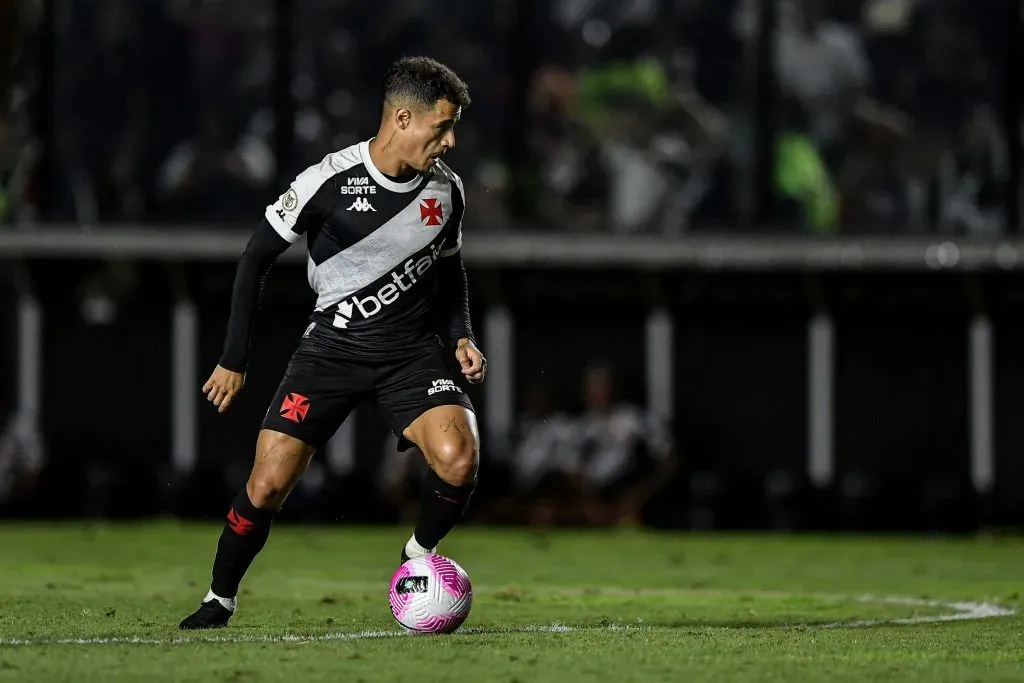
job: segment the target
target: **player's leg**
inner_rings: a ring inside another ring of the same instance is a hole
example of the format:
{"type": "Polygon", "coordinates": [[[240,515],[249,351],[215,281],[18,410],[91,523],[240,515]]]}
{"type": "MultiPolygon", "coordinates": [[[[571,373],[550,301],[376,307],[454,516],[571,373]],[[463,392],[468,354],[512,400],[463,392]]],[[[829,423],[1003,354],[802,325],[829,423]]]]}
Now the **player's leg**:
{"type": "Polygon", "coordinates": [[[267,542],[271,525],[278,511],[306,468],[314,452],[330,438],[345,419],[361,396],[360,377],[353,374],[352,366],[328,355],[309,338],[304,337],[291,361],[263,422],[258,439],[254,466],[244,489],[239,492],[228,511],[217,549],[213,570],[211,588],[198,611],[180,623],[182,629],[213,628],[224,626],[235,610],[239,584],[255,558],[267,542]]]}
{"type": "Polygon", "coordinates": [[[418,417],[403,432],[404,438],[418,446],[429,466],[422,483],[420,510],[414,532],[402,553],[403,560],[433,552],[439,543],[454,527],[465,512],[476,485],[479,462],[479,434],[475,413],[463,404],[434,406],[418,417]]]}
{"type": "Polygon", "coordinates": [[[264,428],[259,434],[255,462],[244,489],[238,493],[228,513],[226,522],[220,538],[212,572],[211,592],[220,599],[235,600],[241,580],[258,553],[262,550],[269,536],[271,524],[306,468],[315,451],[314,447],[290,435],[264,428]]]}
{"type": "Polygon", "coordinates": [[[428,467],[422,482],[419,510],[415,532],[402,552],[402,560],[429,553],[450,532],[465,510],[475,487],[479,453],[479,437],[476,418],[471,401],[459,383],[458,374],[448,363],[454,361],[440,348],[406,359],[378,373],[374,385],[375,401],[390,414],[393,432],[399,437],[398,449],[405,450],[413,443],[422,451],[428,467]]]}
{"type": "Polygon", "coordinates": [[[247,570],[268,540],[272,523],[285,500],[302,475],[315,451],[314,447],[290,435],[264,428],[258,435],[255,461],[246,485],[238,494],[230,506],[218,543],[212,571],[211,587],[198,610],[181,622],[180,627],[185,630],[215,628],[226,625],[236,608],[238,588],[247,570]]]}

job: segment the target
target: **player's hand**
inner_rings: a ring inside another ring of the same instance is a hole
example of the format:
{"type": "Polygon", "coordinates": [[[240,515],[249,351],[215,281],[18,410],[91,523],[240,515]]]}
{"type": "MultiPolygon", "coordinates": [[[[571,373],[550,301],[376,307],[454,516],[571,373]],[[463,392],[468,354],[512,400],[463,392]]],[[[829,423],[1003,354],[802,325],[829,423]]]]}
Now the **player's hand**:
{"type": "Polygon", "coordinates": [[[202,388],[203,393],[211,403],[218,408],[218,412],[222,413],[226,411],[244,386],[245,374],[229,370],[218,365],[202,388]]]}
{"type": "Polygon", "coordinates": [[[483,355],[471,340],[467,338],[459,339],[455,352],[456,357],[460,364],[462,372],[469,382],[475,384],[481,383],[484,379],[486,372],[487,362],[483,355]]]}

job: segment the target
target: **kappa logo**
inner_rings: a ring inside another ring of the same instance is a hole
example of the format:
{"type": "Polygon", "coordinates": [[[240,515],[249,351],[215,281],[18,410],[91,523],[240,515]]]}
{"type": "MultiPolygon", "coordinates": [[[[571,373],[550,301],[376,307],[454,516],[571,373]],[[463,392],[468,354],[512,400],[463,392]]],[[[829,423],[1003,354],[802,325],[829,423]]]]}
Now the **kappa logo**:
{"type": "Polygon", "coordinates": [[[403,292],[407,291],[429,270],[439,257],[440,244],[431,244],[427,253],[417,258],[408,258],[400,268],[390,273],[391,281],[383,285],[375,292],[371,292],[363,296],[355,294],[338,303],[333,325],[338,328],[347,329],[350,322],[358,313],[364,320],[376,315],[386,307],[396,302],[403,292]]]}
{"type": "Polygon", "coordinates": [[[425,226],[437,226],[441,225],[443,217],[443,208],[439,201],[436,197],[421,199],[420,208],[421,220],[425,226]]]}
{"type": "Polygon", "coordinates": [[[364,197],[357,197],[351,206],[349,206],[347,210],[352,211],[354,210],[360,212],[373,211],[377,211],[370,203],[368,199],[364,197]]]}
{"type": "Polygon", "coordinates": [[[371,183],[369,178],[365,177],[351,177],[346,179],[346,185],[339,188],[340,195],[359,195],[376,194],[377,186],[371,183]]]}
{"type": "Polygon", "coordinates": [[[450,392],[463,393],[463,390],[459,386],[455,384],[454,380],[448,379],[439,379],[433,381],[431,386],[426,393],[430,396],[443,392],[450,392]]]}

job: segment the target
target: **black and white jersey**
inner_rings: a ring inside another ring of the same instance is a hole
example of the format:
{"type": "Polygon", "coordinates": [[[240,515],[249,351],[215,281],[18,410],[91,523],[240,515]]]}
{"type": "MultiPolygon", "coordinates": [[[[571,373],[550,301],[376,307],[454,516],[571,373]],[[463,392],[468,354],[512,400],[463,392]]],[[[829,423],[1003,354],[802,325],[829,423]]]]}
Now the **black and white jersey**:
{"type": "Polygon", "coordinates": [[[439,159],[430,171],[406,181],[393,179],[376,169],[369,155],[369,141],[365,141],[326,156],[320,163],[301,172],[283,195],[266,209],[266,220],[285,241],[293,243],[305,234],[308,248],[307,276],[317,298],[312,320],[318,328],[329,328],[331,344],[365,358],[424,348],[424,344],[438,344],[437,329],[431,314],[437,287],[435,263],[458,253],[461,246],[461,224],[464,211],[464,194],[461,179],[439,159]]]}

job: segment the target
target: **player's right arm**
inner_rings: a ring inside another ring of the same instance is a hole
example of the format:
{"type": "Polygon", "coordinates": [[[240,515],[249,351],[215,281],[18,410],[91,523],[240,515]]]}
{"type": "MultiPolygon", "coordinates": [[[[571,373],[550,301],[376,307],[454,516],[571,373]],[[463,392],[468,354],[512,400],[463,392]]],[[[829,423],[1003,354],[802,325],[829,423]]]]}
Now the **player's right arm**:
{"type": "Polygon", "coordinates": [[[244,385],[244,378],[248,363],[248,354],[257,311],[269,270],[278,256],[286,250],[291,243],[282,238],[265,219],[250,238],[237,265],[225,341],[221,357],[212,374],[203,387],[203,392],[220,413],[227,410],[244,385]]]}
{"type": "Polygon", "coordinates": [[[243,387],[255,322],[263,290],[271,267],[279,256],[317,221],[322,220],[324,199],[320,192],[326,175],[321,168],[313,167],[298,176],[285,193],[274,203],[267,207],[264,220],[251,237],[244,249],[236,270],[226,336],[222,354],[215,369],[203,387],[204,396],[221,412],[226,411],[243,387]]]}

